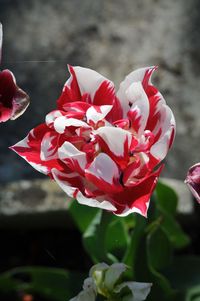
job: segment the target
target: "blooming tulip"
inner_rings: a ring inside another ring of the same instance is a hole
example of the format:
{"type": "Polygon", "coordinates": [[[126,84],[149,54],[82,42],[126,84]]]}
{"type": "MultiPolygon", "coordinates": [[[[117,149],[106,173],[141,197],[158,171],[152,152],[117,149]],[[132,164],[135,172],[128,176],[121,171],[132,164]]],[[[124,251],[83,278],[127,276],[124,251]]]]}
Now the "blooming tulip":
{"type": "Polygon", "coordinates": [[[69,197],[75,198],[81,204],[104,209],[111,211],[117,215],[125,216],[132,212],[136,212],[146,216],[151,196],[163,166],[160,162],[164,159],[173,142],[175,129],[175,122],[173,114],[160,93],[151,83],[151,76],[156,68],[152,67],[139,69],[129,74],[121,84],[116,94],[113,83],[95,71],[85,68],[69,66],[70,77],[64,86],[62,93],[57,102],[57,109],[46,115],[46,122],[33,129],[25,139],[15,145],[11,148],[25,159],[37,170],[48,175],[56,181],[69,197]]]}

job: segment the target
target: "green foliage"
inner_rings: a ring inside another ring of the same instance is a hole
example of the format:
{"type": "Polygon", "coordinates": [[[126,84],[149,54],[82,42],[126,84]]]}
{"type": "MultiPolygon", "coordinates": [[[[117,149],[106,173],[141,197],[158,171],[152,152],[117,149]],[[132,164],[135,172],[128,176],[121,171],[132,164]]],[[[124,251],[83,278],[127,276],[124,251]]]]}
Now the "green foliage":
{"type": "Polygon", "coordinates": [[[83,233],[87,228],[90,224],[92,220],[95,216],[100,210],[96,208],[81,205],[75,200],[74,200],[70,202],[70,204],[68,210],[74,221],[79,230],[83,233]]]}
{"type": "Polygon", "coordinates": [[[85,206],[80,206],[78,210],[73,210],[73,217],[80,230],[83,234],[83,245],[95,264],[102,261],[107,263],[122,262],[131,267],[125,274],[127,279],[153,283],[152,292],[147,300],[176,300],[177,295],[176,291],[177,287],[172,285],[170,277],[165,274],[165,270],[170,266],[173,261],[174,250],[186,247],[190,242],[188,236],[184,233],[176,219],[176,214],[178,199],[176,194],[173,189],[162,183],[158,183],[155,194],[152,198],[147,220],[138,214],[132,214],[125,218],[115,216],[108,212],[97,211],[96,214],[90,212],[90,208],[87,208],[88,216],[84,218],[87,222],[84,227],[81,218],[86,212],[85,206]]]}
{"type": "MultiPolygon", "coordinates": [[[[124,263],[130,267],[124,273],[126,281],[136,281],[153,284],[151,292],[147,299],[149,301],[161,300],[164,301],[200,301],[200,258],[194,257],[184,257],[178,258],[174,255],[176,250],[184,249],[190,242],[188,236],[184,233],[176,218],[176,212],[178,200],[175,192],[169,187],[161,183],[159,183],[151,201],[147,219],[137,214],[133,214],[126,217],[118,217],[109,212],[98,209],[80,205],[74,200],[69,207],[69,212],[82,235],[83,246],[95,264],[103,261],[107,264],[111,264],[119,262],[124,263]]],[[[80,290],[83,279],[83,275],[58,269],[38,268],[27,267],[25,268],[18,268],[5,273],[0,276],[0,292],[14,291],[12,292],[22,291],[30,293],[35,293],[54,301],[64,301],[68,300],[80,290]],[[29,281],[24,281],[19,276],[24,274],[28,275],[29,281]]],[[[115,280],[114,278],[115,270],[111,274],[107,273],[106,280],[108,287],[114,286],[115,280]]],[[[127,286],[120,287],[121,292],[132,290],[127,286]]],[[[118,271],[115,276],[118,277],[118,271]]]]}
{"type": "Polygon", "coordinates": [[[62,269],[47,268],[41,267],[25,267],[21,268],[17,268],[4,273],[0,277],[0,292],[6,293],[11,291],[14,292],[21,292],[21,291],[32,294],[37,294],[50,300],[55,301],[66,301],[76,293],[77,293],[77,289],[80,289],[83,280],[85,276],[78,273],[69,272],[62,269]]]}

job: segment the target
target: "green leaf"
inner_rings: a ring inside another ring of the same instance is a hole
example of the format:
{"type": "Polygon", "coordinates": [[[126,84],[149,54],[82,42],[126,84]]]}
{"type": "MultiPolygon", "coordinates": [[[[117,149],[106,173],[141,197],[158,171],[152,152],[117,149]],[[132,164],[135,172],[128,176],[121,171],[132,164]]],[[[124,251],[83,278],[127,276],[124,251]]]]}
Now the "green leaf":
{"type": "Polygon", "coordinates": [[[187,291],[185,299],[185,301],[200,301],[200,285],[193,287],[187,291]]]}
{"type": "Polygon", "coordinates": [[[168,237],[173,247],[178,249],[182,248],[186,246],[190,243],[190,239],[188,235],[184,233],[180,226],[173,216],[172,216],[167,213],[164,213],[160,216],[162,216],[161,227],[168,237]]]}
{"type": "Polygon", "coordinates": [[[174,248],[180,249],[188,245],[190,241],[189,237],[185,234],[178,223],[175,218],[176,211],[178,200],[177,196],[174,190],[168,186],[159,182],[156,188],[156,193],[157,197],[155,201],[156,209],[157,209],[157,213],[156,213],[159,217],[161,221],[161,227],[164,232],[165,232],[174,248]]]}
{"type": "Polygon", "coordinates": [[[175,215],[176,213],[177,206],[178,202],[178,198],[177,195],[173,189],[159,181],[156,187],[156,196],[157,194],[156,206],[158,206],[163,212],[163,210],[169,213],[170,214],[175,215]]]}
{"type": "Polygon", "coordinates": [[[147,237],[147,253],[149,265],[151,269],[156,270],[162,270],[162,269],[170,264],[172,257],[172,249],[169,241],[168,238],[161,228],[157,228],[157,229],[152,231],[147,237]]]}
{"type": "Polygon", "coordinates": [[[106,252],[107,252],[111,253],[121,261],[121,260],[125,253],[129,244],[129,238],[128,231],[124,222],[122,218],[118,217],[115,217],[111,223],[109,223],[106,233],[105,240],[105,244],[106,252]]]}
{"type": "Polygon", "coordinates": [[[108,228],[108,226],[112,220],[114,216],[110,213],[105,211],[99,211],[93,219],[86,230],[83,235],[83,243],[85,248],[87,252],[90,256],[94,263],[97,263],[103,261],[110,263],[116,262],[117,260],[113,255],[107,252],[106,247],[105,238],[106,240],[106,232],[108,228]]]}
{"type": "Polygon", "coordinates": [[[4,273],[0,275],[0,292],[8,292],[15,291],[18,287],[18,282],[14,279],[13,279],[6,273],[4,273]]]}
{"type": "Polygon", "coordinates": [[[132,278],[134,274],[134,268],[136,261],[137,263],[138,249],[139,247],[142,239],[144,235],[145,227],[147,223],[147,219],[137,214],[135,216],[135,226],[131,232],[131,240],[129,244],[123,259],[122,261],[127,265],[131,267],[126,273],[126,276],[132,278]]]}
{"type": "Polygon", "coordinates": [[[2,277],[11,283],[13,280],[16,284],[11,286],[12,290],[20,291],[23,290],[27,292],[32,294],[36,293],[44,297],[54,301],[65,301],[67,300],[77,293],[77,291],[80,291],[81,286],[84,276],[78,273],[70,273],[62,269],[47,268],[39,267],[21,267],[9,271],[0,276],[0,289],[2,292],[2,277]],[[22,281],[25,275],[28,281],[22,281]]]}
{"type": "Polygon", "coordinates": [[[163,300],[169,300],[174,293],[168,280],[165,276],[161,274],[161,270],[169,264],[171,260],[172,253],[172,249],[168,237],[160,227],[158,227],[152,231],[147,236],[146,242],[147,262],[150,271],[152,276],[152,282],[154,285],[152,289],[152,300],[154,300],[157,295],[162,295],[164,296],[163,300]]]}
{"type": "Polygon", "coordinates": [[[94,218],[98,211],[101,211],[97,208],[89,207],[90,206],[80,205],[76,200],[72,200],[70,204],[68,210],[72,217],[76,225],[82,233],[86,230],[90,223],[93,218],[94,218]]]}

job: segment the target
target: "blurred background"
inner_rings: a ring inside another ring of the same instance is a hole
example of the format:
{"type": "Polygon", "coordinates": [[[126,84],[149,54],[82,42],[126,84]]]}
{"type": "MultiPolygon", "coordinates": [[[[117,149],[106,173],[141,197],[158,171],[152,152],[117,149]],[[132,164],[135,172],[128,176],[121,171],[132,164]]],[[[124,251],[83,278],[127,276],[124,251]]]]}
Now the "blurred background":
{"type": "MultiPolygon", "coordinates": [[[[90,268],[90,262],[81,250],[79,233],[70,228],[70,221],[65,225],[66,218],[61,199],[66,198],[62,192],[53,192],[54,199],[49,202],[49,187],[46,182],[37,182],[42,178],[47,179],[7,148],[26,136],[29,131],[44,120],[46,114],[55,107],[55,103],[60,94],[64,84],[68,77],[67,64],[76,65],[92,68],[112,80],[116,85],[116,89],[127,74],[137,68],[157,64],[159,68],[153,78],[153,82],[161,92],[174,113],[177,124],[177,133],[174,145],[167,157],[165,167],[162,176],[184,180],[189,167],[200,160],[200,5],[200,1],[196,0],[78,0],[0,0],[0,21],[3,25],[3,53],[1,69],[10,69],[15,75],[18,85],[30,95],[31,103],[25,114],[15,121],[11,121],[0,125],[0,181],[1,185],[0,198],[0,234],[1,238],[0,261],[0,271],[19,265],[34,265],[38,264],[74,268],[73,259],[74,250],[71,244],[77,244],[76,256],[82,260],[74,265],[82,264],[83,268],[90,268]],[[65,227],[71,231],[69,236],[66,235],[65,227]],[[33,179],[37,180],[32,184],[33,179]],[[51,213],[55,211],[57,215],[51,213]]],[[[194,238],[198,243],[198,234],[193,233],[194,238]]]]}

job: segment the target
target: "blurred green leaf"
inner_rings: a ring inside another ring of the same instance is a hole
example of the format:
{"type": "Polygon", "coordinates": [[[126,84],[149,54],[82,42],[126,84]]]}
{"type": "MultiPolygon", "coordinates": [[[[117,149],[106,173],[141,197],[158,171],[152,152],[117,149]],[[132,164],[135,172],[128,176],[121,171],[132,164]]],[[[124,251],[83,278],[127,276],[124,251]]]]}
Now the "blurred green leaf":
{"type": "Polygon", "coordinates": [[[110,223],[113,219],[114,217],[111,213],[104,211],[98,211],[86,230],[83,235],[83,243],[85,248],[87,252],[90,256],[94,263],[97,263],[103,261],[110,263],[116,262],[118,261],[115,256],[114,256],[106,250],[106,234],[108,227],[110,223]]]}
{"type": "Polygon", "coordinates": [[[137,214],[135,216],[135,226],[131,232],[131,240],[129,244],[125,254],[123,260],[124,263],[131,267],[126,273],[127,276],[131,278],[134,274],[134,271],[135,265],[138,259],[137,260],[138,253],[138,249],[140,245],[142,239],[144,235],[144,231],[147,224],[147,219],[137,214]]]}
{"type": "Polygon", "coordinates": [[[156,198],[155,203],[157,211],[156,215],[160,218],[161,222],[161,227],[168,237],[173,247],[179,249],[184,247],[188,245],[190,241],[189,237],[184,233],[179,224],[176,220],[175,217],[178,200],[177,196],[174,190],[168,186],[160,182],[159,182],[156,188],[156,198]]]}
{"type": "Polygon", "coordinates": [[[167,213],[163,213],[162,216],[161,227],[168,237],[173,247],[178,249],[182,248],[186,246],[190,243],[190,239],[188,235],[184,233],[179,224],[174,217],[170,215],[167,213]]]}
{"type": "Polygon", "coordinates": [[[152,293],[151,296],[153,301],[159,296],[163,295],[163,300],[170,300],[170,299],[174,293],[168,280],[165,276],[161,274],[161,269],[162,271],[164,267],[168,266],[171,261],[172,257],[172,248],[169,240],[167,236],[163,230],[162,230],[159,225],[151,231],[147,236],[146,241],[147,263],[152,276],[152,281],[154,285],[152,289],[152,293]]]}
{"type": "Polygon", "coordinates": [[[129,236],[124,222],[122,218],[118,217],[115,217],[111,223],[109,223],[106,233],[105,238],[105,247],[107,252],[111,253],[115,256],[121,261],[122,258],[125,253],[127,248],[129,244],[129,236]]]}
{"type": "Polygon", "coordinates": [[[162,210],[163,211],[165,211],[173,215],[177,214],[176,213],[177,206],[178,202],[178,198],[176,193],[173,189],[159,181],[156,187],[156,194],[157,198],[156,202],[156,206],[162,210]]]}
{"type": "Polygon", "coordinates": [[[178,289],[181,290],[186,290],[200,284],[200,257],[192,256],[183,256],[179,257],[175,257],[172,263],[168,268],[169,269],[165,269],[165,275],[169,278],[171,283],[173,287],[178,289]]]}
{"type": "MultiPolygon", "coordinates": [[[[39,267],[21,267],[9,271],[0,276],[0,291],[3,291],[3,286],[5,283],[5,278],[8,286],[10,284],[10,290],[23,291],[34,294],[35,293],[54,301],[66,301],[74,295],[79,291],[80,291],[82,282],[85,276],[79,273],[71,272],[66,271],[62,269],[47,268],[39,267]]],[[[7,290],[9,288],[7,285],[7,290]]]]}
{"type": "Polygon", "coordinates": [[[100,209],[87,206],[81,205],[75,200],[72,200],[70,204],[68,210],[72,217],[75,223],[81,232],[83,233],[87,228],[91,222],[92,220],[100,209]]]}
{"type": "Polygon", "coordinates": [[[157,270],[162,270],[162,269],[170,264],[172,257],[172,250],[171,245],[168,239],[168,238],[164,232],[160,227],[156,227],[158,228],[154,230],[147,236],[147,251],[148,261],[150,268],[150,269],[157,270]]]}
{"type": "Polygon", "coordinates": [[[200,301],[200,285],[193,287],[187,291],[185,298],[185,301],[200,301]]]}

